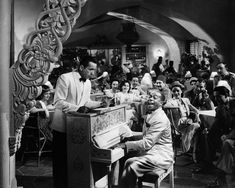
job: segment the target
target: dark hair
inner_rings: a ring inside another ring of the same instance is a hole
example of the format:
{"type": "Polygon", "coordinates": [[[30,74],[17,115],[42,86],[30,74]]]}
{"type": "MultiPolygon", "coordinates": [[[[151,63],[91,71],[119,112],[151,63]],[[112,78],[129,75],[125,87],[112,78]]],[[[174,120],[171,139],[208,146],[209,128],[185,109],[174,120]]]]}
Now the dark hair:
{"type": "Polygon", "coordinates": [[[217,87],[213,90],[219,92],[220,95],[225,95],[226,97],[230,96],[229,93],[230,93],[229,90],[222,86],[218,87],[217,87]]]}
{"type": "Polygon", "coordinates": [[[121,82],[120,87],[120,91],[122,91],[122,85],[123,87],[126,82],[127,84],[128,82],[129,86],[128,94],[131,88],[131,85],[129,81],[127,80],[125,80],[121,82]]]}
{"type": "Polygon", "coordinates": [[[174,62],[172,59],[170,62],[169,60],[169,65],[173,66],[174,62]]]}
{"type": "Polygon", "coordinates": [[[131,77],[131,81],[133,78],[138,78],[139,81],[139,79],[138,75],[134,74],[136,75],[132,75],[131,77]]]}
{"type": "Polygon", "coordinates": [[[71,65],[72,68],[78,68],[80,63],[80,59],[81,58],[77,57],[79,60],[78,60],[75,58],[72,60],[71,65]]]}
{"type": "Polygon", "coordinates": [[[119,84],[119,80],[117,79],[112,79],[110,82],[111,86],[113,82],[117,81],[119,84]]]}
{"type": "Polygon", "coordinates": [[[205,79],[201,78],[198,78],[197,82],[201,83],[205,83],[206,84],[207,83],[205,79]]]}
{"type": "Polygon", "coordinates": [[[50,91],[50,87],[46,85],[42,85],[42,90],[41,94],[37,97],[37,100],[41,100],[44,96],[44,94],[49,91],[50,91]]]}
{"type": "Polygon", "coordinates": [[[85,68],[89,66],[89,62],[92,62],[97,64],[97,63],[93,57],[89,56],[86,56],[82,58],[81,57],[80,64],[79,66],[83,65],[84,67],[85,68]]]}

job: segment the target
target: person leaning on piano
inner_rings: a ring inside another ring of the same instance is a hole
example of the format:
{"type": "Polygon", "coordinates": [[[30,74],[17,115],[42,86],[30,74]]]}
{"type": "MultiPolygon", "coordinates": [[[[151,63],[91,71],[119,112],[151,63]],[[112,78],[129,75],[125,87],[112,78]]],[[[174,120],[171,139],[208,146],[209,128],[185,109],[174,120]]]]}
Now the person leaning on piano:
{"type": "Polygon", "coordinates": [[[123,172],[120,179],[119,186],[121,188],[134,188],[136,185],[137,178],[143,176],[145,173],[150,172],[158,168],[163,169],[168,169],[173,162],[173,153],[171,131],[171,127],[170,122],[164,111],[162,109],[163,97],[158,91],[154,91],[147,102],[147,108],[151,113],[146,116],[145,122],[143,126],[143,136],[138,140],[127,141],[118,145],[118,147],[124,148],[127,153],[127,155],[133,152],[136,154],[135,156],[130,158],[125,161],[123,172]]]}
{"type": "Polygon", "coordinates": [[[53,135],[53,179],[55,188],[67,188],[67,156],[66,139],[65,118],[65,114],[69,112],[76,112],[85,113],[94,108],[106,106],[105,102],[92,101],[90,100],[91,84],[90,79],[94,78],[96,74],[97,65],[93,58],[88,55],[79,61],[77,59],[77,71],[73,71],[68,73],[63,74],[58,78],[56,86],[55,91],[54,99],[55,111],[52,123],[53,135]]]}

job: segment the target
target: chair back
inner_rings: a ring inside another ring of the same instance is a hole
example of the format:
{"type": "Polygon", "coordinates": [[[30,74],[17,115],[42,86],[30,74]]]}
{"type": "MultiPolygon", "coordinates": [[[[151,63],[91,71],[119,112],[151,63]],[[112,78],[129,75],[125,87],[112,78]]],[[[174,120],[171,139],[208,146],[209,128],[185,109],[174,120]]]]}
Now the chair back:
{"type": "Polygon", "coordinates": [[[167,116],[171,123],[173,129],[177,130],[177,128],[179,121],[181,117],[180,111],[179,107],[165,107],[164,110],[167,116]]]}

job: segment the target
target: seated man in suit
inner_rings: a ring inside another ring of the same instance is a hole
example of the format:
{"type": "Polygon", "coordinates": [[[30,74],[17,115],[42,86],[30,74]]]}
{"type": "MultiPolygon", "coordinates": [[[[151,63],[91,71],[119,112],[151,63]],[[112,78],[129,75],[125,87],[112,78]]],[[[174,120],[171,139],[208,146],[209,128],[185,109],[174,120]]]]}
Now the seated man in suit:
{"type": "MultiPolygon", "coordinates": [[[[176,126],[176,130],[181,133],[182,146],[183,152],[188,152],[190,149],[192,144],[195,146],[196,141],[194,135],[196,131],[200,126],[200,120],[198,115],[198,111],[190,102],[188,98],[181,97],[182,95],[182,91],[185,87],[178,81],[176,81],[171,84],[171,89],[173,94],[173,98],[167,101],[167,103],[163,106],[166,108],[174,107],[178,107],[180,112],[180,118],[177,125],[176,126]]],[[[193,151],[194,153],[193,154],[195,155],[195,151],[193,151]]]]}
{"type": "Polygon", "coordinates": [[[168,169],[173,162],[173,153],[171,133],[171,127],[170,122],[165,113],[162,109],[163,97],[159,92],[154,92],[151,96],[147,103],[148,108],[152,113],[147,115],[145,123],[143,127],[143,135],[142,139],[134,141],[128,141],[119,145],[119,147],[124,148],[128,153],[133,152],[137,153],[135,157],[129,158],[125,163],[123,172],[120,180],[119,187],[123,188],[128,187],[128,188],[135,187],[137,178],[142,176],[146,173],[150,172],[156,169],[168,169]]]}
{"type": "Polygon", "coordinates": [[[215,121],[213,125],[209,130],[208,138],[209,150],[210,154],[207,160],[201,169],[197,170],[199,173],[204,171],[213,170],[215,165],[220,171],[217,170],[217,179],[208,186],[212,187],[221,187],[226,186],[227,182],[226,181],[226,174],[232,173],[232,165],[235,159],[235,152],[234,148],[235,140],[235,123],[234,125],[235,119],[234,120],[235,112],[235,100],[230,98],[232,93],[231,87],[229,85],[226,80],[220,80],[214,90],[214,95],[218,105],[216,111],[215,121]],[[216,162],[217,157],[216,154],[217,152],[221,153],[218,160],[216,162]]]}

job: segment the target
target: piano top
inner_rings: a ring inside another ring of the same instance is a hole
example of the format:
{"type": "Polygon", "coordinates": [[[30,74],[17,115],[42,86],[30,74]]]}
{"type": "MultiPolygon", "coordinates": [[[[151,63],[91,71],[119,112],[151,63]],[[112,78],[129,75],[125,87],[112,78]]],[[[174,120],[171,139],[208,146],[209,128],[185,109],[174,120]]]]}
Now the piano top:
{"type": "Polygon", "coordinates": [[[95,116],[100,114],[104,114],[104,113],[116,110],[121,108],[125,108],[128,106],[125,104],[121,104],[123,105],[117,105],[112,107],[100,108],[92,109],[92,112],[88,113],[71,112],[70,112],[65,115],[70,116],[85,116],[83,117],[91,116],[95,116]]]}

